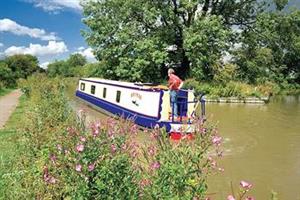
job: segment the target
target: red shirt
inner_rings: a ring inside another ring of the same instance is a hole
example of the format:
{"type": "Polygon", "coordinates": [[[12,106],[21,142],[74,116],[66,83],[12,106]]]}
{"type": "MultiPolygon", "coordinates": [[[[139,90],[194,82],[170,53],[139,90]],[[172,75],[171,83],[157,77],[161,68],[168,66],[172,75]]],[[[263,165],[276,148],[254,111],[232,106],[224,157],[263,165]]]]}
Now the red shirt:
{"type": "Polygon", "coordinates": [[[169,77],[168,84],[170,90],[178,90],[180,85],[182,82],[182,80],[177,76],[173,74],[172,73],[169,77]]]}

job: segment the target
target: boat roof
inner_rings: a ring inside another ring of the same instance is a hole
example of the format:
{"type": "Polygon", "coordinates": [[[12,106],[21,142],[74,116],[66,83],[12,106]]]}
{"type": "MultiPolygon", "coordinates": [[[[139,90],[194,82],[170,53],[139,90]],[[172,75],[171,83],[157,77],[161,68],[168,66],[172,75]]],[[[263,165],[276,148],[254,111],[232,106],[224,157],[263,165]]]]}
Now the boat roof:
{"type": "Polygon", "coordinates": [[[119,81],[114,80],[110,80],[98,78],[82,78],[79,80],[88,81],[103,83],[107,83],[108,84],[119,85],[133,88],[144,89],[153,89],[151,88],[160,89],[167,89],[167,87],[162,85],[149,83],[134,82],[136,83],[131,82],[119,81]]]}
{"type": "MultiPolygon", "coordinates": [[[[98,83],[105,83],[115,85],[123,86],[127,87],[132,88],[151,90],[169,90],[167,86],[158,84],[150,83],[135,82],[135,83],[123,81],[110,80],[106,79],[96,78],[82,78],[79,80],[86,81],[90,81],[98,83]]],[[[180,89],[184,91],[188,91],[190,90],[180,89]]]]}

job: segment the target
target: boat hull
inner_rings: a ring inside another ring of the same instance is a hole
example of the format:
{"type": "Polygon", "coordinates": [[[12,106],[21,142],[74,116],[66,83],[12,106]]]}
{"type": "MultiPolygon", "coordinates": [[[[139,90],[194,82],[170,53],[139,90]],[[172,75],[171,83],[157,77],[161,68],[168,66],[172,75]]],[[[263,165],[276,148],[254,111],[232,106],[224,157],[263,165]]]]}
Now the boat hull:
{"type": "MultiPolygon", "coordinates": [[[[82,92],[77,90],[76,92],[76,96],[82,100],[83,100],[91,105],[96,108],[100,108],[100,111],[105,111],[106,114],[110,114],[118,116],[122,116],[124,118],[133,120],[137,125],[148,128],[153,128],[157,125],[159,125],[159,127],[165,127],[167,132],[171,131],[171,124],[168,122],[162,122],[157,119],[158,118],[146,116],[139,114],[136,113],[123,108],[117,105],[114,105],[106,101],[93,96],[82,92]]],[[[178,123],[173,123],[176,124],[178,123]]]]}

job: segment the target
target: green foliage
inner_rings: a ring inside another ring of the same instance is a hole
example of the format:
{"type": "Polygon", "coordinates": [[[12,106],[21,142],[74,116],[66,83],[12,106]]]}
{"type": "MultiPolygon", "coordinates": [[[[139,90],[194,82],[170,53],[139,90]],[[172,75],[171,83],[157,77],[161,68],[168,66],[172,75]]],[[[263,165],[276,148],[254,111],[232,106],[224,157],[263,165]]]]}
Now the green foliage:
{"type": "Polygon", "coordinates": [[[184,84],[183,88],[188,89],[194,89],[196,95],[204,94],[208,96],[213,98],[216,97],[237,97],[241,98],[250,97],[268,97],[268,96],[280,93],[280,88],[278,85],[271,82],[266,82],[257,86],[255,85],[251,85],[240,82],[228,81],[227,83],[217,84],[211,84],[203,82],[199,82],[194,79],[189,79],[184,82],[184,84]]]}
{"type": "Polygon", "coordinates": [[[285,5],[286,6],[288,2],[288,0],[273,0],[276,6],[276,9],[280,11],[283,9],[284,9],[285,5]]]}
{"type": "MultiPolygon", "coordinates": [[[[137,163],[139,170],[140,169],[142,178],[141,183],[143,191],[143,199],[191,199],[195,198],[200,199],[205,199],[207,189],[206,178],[212,172],[211,168],[213,168],[211,160],[213,158],[207,158],[206,152],[209,148],[211,150],[213,138],[217,137],[217,131],[213,126],[207,125],[204,127],[203,123],[199,121],[196,127],[196,131],[195,138],[192,142],[188,140],[183,140],[175,144],[166,136],[166,133],[162,132],[157,129],[152,132],[152,141],[143,148],[143,155],[140,159],[145,162],[137,163]]],[[[218,146],[216,150],[218,153],[218,146]]]]}
{"type": "Polygon", "coordinates": [[[245,80],[249,83],[263,83],[266,81],[271,81],[281,85],[284,84],[300,84],[299,68],[300,58],[299,37],[300,39],[300,28],[299,24],[300,14],[300,10],[295,10],[291,12],[281,12],[277,11],[273,12],[266,12],[258,15],[256,21],[249,30],[243,32],[242,43],[243,41],[241,48],[237,49],[235,58],[236,63],[239,67],[239,76],[240,80],[245,80]]]}
{"type": "Polygon", "coordinates": [[[230,43],[230,30],[225,27],[222,23],[222,18],[214,16],[210,16],[203,19],[198,19],[192,27],[188,28],[185,32],[184,37],[186,38],[184,42],[184,46],[187,52],[188,57],[191,62],[191,67],[192,71],[191,75],[198,80],[212,80],[214,75],[213,67],[218,63],[218,61],[221,57],[223,52],[229,49],[230,43]]]}
{"type": "Polygon", "coordinates": [[[80,54],[76,53],[78,54],[71,54],[67,60],[55,61],[54,62],[49,64],[47,68],[47,73],[49,77],[63,76],[64,77],[71,77],[80,75],[81,69],[85,65],[87,64],[87,61],[85,57],[80,54]]]}
{"type": "Polygon", "coordinates": [[[38,61],[37,57],[30,55],[13,55],[15,56],[10,56],[5,58],[4,60],[0,60],[0,79],[2,83],[3,83],[5,87],[15,87],[16,83],[19,78],[26,78],[30,75],[39,70],[38,61]]]}
{"type": "Polygon", "coordinates": [[[77,53],[70,55],[70,56],[67,61],[68,64],[72,67],[80,66],[84,66],[87,62],[86,58],[82,55],[78,53],[77,53]]]}
{"type": "Polygon", "coordinates": [[[97,58],[105,63],[103,73],[104,78],[117,79],[124,79],[132,81],[155,81],[164,79],[167,66],[174,65],[178,67],[178,71],[181,77],[185,78],[192,75],[199,79],[209,80],[213,78],[212,69],[212,65],[219,61],[223,51],[228,50],[230,45],[230,41],[234,39],[231,35],[232,32],[231,25],[238,25],[243,26],[254,19],[258,11],[257,1],[253,0],[240,2],[232,1],[221,1],[215,2],[211,0],[207,0],[203,2],[186,0],[178,1],[157,0],[153,1],[147,0],[106,0],[104,1],[82,1],[83,8],[85,17],[83,21],[90,29],[83,34],[88,44],[93,48],[97,58]]]}

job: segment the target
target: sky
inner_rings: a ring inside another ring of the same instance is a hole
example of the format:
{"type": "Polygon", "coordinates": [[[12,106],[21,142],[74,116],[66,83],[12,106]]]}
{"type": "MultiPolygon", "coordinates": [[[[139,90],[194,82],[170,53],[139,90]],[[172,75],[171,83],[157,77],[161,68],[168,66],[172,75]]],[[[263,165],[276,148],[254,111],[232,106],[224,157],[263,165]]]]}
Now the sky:
{"type": "Polygon", "coordinates": [[[48,63],[67,58],[70,54],[79,53],[87,57],[88,61],[95,61],[94,57],[91,50],[86,43],[80,32],[82,30],[88,29],[82,22],[82,9],[79,4],[79,0],[0,0],[0,57],[3,57],[18,54],[31,54],[37,56],[42,67],[46,67],[48,63]]]}

